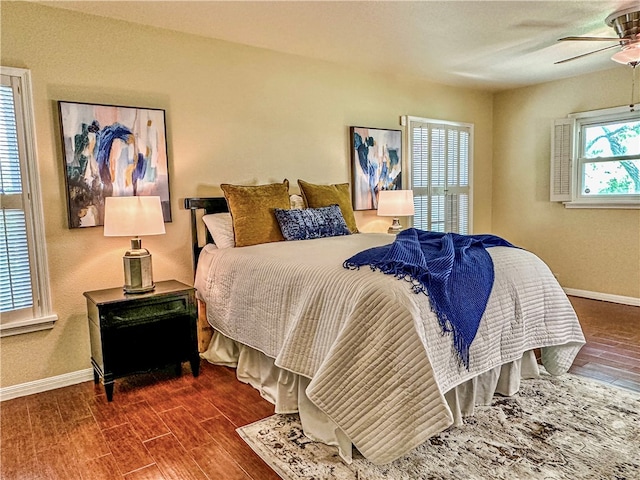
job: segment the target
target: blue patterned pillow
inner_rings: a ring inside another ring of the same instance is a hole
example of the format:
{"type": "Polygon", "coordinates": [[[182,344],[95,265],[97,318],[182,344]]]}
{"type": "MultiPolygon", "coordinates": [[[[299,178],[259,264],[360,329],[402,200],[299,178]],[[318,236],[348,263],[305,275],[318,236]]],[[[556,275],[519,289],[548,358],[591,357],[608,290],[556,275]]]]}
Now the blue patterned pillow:
{"type": "Polygon", "coordinates": [[[349,235],[351,233],[347,226],[338,204],[320,208],[294,209],[288,210],[275,208],[275,215],[281,230],[282,234],[286,240],[301,240],[335,236],[349,235]]]}

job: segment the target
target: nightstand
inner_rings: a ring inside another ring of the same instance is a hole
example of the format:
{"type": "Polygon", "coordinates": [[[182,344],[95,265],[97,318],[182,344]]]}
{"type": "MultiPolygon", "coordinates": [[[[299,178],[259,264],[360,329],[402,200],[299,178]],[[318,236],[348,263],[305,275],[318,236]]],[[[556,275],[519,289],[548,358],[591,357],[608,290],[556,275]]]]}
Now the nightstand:
{"type": "Polygon", "coordinates": [[[156,283],[155,291],[139,294],[126,294],[121,287],[86,292],[91,348],[91,359],[96,384],[102,377],[108,401],[113,399],[114,380],[131,374],[145,372],[175,364],[179,375],[182,361],[189,361],[194,378],[199,375],[199,358],[197,340],[197,308],[194,288],[177,281],[171,280],[156,283]]]}

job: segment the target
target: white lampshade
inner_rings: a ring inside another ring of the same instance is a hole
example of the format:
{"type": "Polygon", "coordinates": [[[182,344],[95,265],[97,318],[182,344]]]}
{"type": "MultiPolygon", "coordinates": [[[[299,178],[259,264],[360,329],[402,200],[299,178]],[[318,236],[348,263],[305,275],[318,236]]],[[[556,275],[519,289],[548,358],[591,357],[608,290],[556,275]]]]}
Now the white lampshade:
{"type": "Polygon", "coordinates": [[[156,235],[165,233],[164,219],[160,199],[158,196],[127,196],[123,197],[105,197],[104,230],[104,236],[135,236],[156,235]]]}
{"type": "Polygon", "coordinates": [[[414,215],[413,190],[384,190],[379,192],[378,197],[378,204],[377,215],[382,216],[388,216],[397,217],[414,215]]]}
{"type": "Polygon", "coordinates": [[[136,237],[131,239],[131,249],[127,251],[123,257],[125,283],[123,287],[126,293],[135,294],[152,291],[155,287],[153,280],[151,253],[142,247],[140,236],[165,234],[165,230],[163,213],[160,198],[156,196],[130,196],[126,197],[105,197],[104,230],[104,236],[125,236],[136,237]]]}
{"type": "Polygon", "coordinates": [[[388,230],[389,234],[398,234],[403,228],[399,221],[399,217],[404,216],[409,216],[414,215],[413,190],[383,190],[378,193],[378,204],[377,215],[382,216],[390,216],[394,218],[391,226],[388,230]]]}

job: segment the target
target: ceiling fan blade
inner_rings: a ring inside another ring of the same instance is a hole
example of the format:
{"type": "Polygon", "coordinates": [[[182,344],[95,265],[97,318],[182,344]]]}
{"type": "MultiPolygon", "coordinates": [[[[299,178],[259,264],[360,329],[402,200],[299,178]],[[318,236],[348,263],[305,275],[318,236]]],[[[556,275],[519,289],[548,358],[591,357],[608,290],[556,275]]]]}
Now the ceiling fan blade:
{"type": "Polygon", "coordinates": [[[573,36],[569,36],[558,39],[558,41],[619,41],[624,40],[618,37],[589,37],[573,36]]]}
{"type": "Polygon", "coordinates": [[[556,64],[560,64],[564,63],[580,58],[599,52],[610,49],[618,47],[618,48],[621,46],[617,45],[612,45],[600,49],[583,54],[569,58],[559,61],[553,63],[556,64]]]}

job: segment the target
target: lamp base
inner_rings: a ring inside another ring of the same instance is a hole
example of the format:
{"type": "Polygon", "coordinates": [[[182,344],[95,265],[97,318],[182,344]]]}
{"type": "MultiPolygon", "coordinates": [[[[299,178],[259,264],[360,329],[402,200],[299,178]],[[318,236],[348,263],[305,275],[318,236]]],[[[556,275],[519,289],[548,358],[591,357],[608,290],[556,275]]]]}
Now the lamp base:
{"type": "Polygon", "coordinates": [[[125,285],[123,287],[124,293],[136,294],[149,292],[155,289],[152,272],[152,258],[150,253],[145,249],[141,247],[141,241],[138,237],[131,240],[131,249],[127,251],[123,257],[125,285]]]}
{"type": "Polygon", "coordinates": [[[125,294],[137,294],[146,293],[154,290],[155,288],[155,284],[153,284],[149,287],[139,288],[132,288],[126,285],[123,286],[123,291],[124,289],[125,294]]]}
{"type": "Polygon", "coordinates": [[[399,223],[399,218],[394,217],[392,225],[389,227],[388,232],[390,234],[397,234],[401,231],[403,230],[403,226],[399,223]]]}

